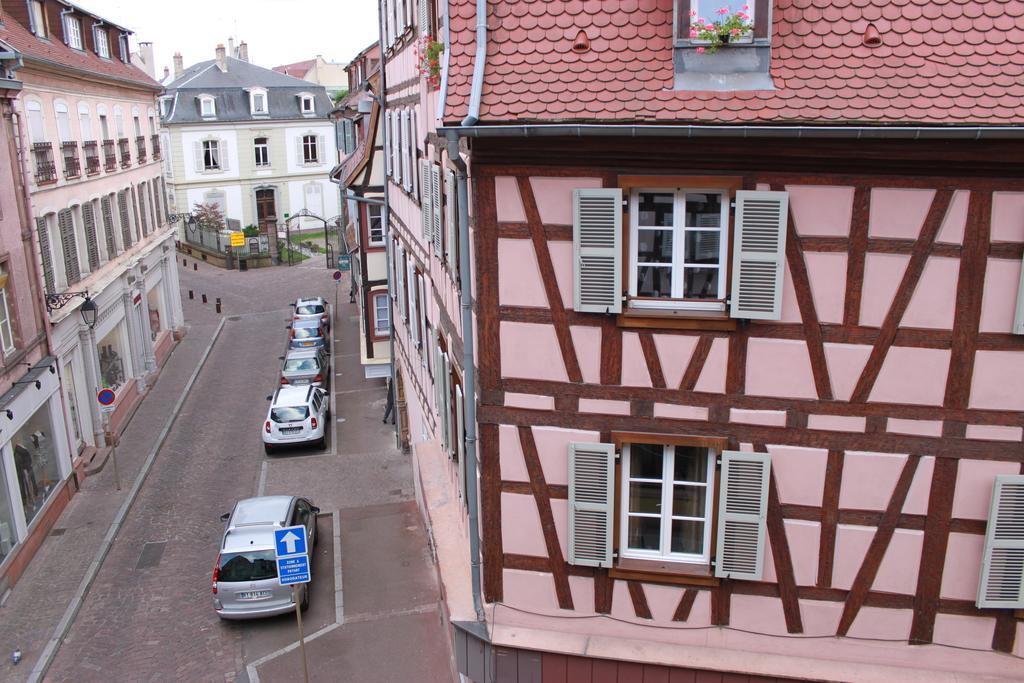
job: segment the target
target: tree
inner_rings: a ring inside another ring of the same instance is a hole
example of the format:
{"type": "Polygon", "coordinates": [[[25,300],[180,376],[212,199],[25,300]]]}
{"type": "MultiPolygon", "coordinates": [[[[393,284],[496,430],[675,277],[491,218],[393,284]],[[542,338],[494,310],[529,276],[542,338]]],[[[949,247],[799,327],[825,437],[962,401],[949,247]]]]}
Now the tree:
{"type": "Polygon", "coordinates": [[[196,203],[193,212],[196,218],[196,223],[201,229],[210,230],[222,230],[225,226],[225,218],[220,208],[217,204],[209,203],[196,203]]]}

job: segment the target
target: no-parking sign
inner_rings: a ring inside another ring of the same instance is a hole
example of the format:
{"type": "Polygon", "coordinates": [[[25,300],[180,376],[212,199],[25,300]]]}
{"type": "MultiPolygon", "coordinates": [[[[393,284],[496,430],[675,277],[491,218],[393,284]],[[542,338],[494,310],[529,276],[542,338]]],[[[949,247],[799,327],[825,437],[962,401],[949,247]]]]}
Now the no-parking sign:
{"type": "Polygon", "coordinates": [[[114,404],[116,400],[116,393],[111,389],[105,388],[97,391],[97,401],[100,407],[100,411],[106,413],[113,412],[115,408],[114,404]]]}

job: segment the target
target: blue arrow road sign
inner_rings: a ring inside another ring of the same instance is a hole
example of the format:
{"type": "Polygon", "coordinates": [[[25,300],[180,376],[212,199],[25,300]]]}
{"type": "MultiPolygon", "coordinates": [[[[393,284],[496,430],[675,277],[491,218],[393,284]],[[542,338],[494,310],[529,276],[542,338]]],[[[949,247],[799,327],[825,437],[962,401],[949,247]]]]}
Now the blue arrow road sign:
{"type": "Polygon", "coordinates": [[[304,526],[298,525],[275,530],[275,553],[278,558],[286,556],[301,555],[308,554],[306,530],[304,526]]]}
{"type": "Polygon", "coordinates": [[[277,557],[277,563],[279,584],[283,586],[310,582],[310,570],[308,556],[303,554],[289,557],[277,557]]]}

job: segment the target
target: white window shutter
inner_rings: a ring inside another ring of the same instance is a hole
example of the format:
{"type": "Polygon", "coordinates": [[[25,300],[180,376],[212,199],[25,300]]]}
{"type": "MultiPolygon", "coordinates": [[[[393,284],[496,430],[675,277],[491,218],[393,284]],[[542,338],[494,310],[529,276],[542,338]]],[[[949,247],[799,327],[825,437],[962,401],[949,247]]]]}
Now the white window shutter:
{"type": "Polygon", "coordinates": [[[226,140],[217,140],[217,152],[220,170],[225,171],[229,171],[230,167],[228,150],[228,146],[226,140]]]}
{"type": "Polygon", "coordinates": [[[425,277],[421,272],[417,276],[421,313],[420,318],[421,362],[425,367],[427,364],[427,354],[425,349],[427,337],[427,319],[428,303],[426,297],[425,277]]]}
{"type": "Polygon", "coordinates": [[[788,192],[737,191],[736,204],[730,310],[730,317],[747,319],[780,320],[781,306],[786,254],[785,249],[788,218],[788,192]]]}
{"type": "Polygon", "coordinates": [[[392,139],[392,162],[393,174],[396,184],[400,184],[402,181],[400,161],[400,146],[399,123],[399,117],[397,112],[392,114],[392,127],[391,131],[392,139]]]}
{"type": "Polygon", "coordinates": [[[402,171],[402,185],[405,190],[409,191],[411,187],[410,177],[409,156],[408,152],[409,146],[409,134],[408,127],[409,117],[407,111],[402,111],[400,125],[400,155],[402,171]]]}
{"type": "Polygon", "coordinates": [[[296,138],[297,164],[301,166],[305,163],[304,142],[304,136],[301,135],[296,138]]]}
{"type": "Polygon", "coordinates": [[[197,140],[194,144],[194,150],[195,168],[197,172],[202,172],[204,169],[204,163],[202,143],[197,140]]]}
{"type": "Polygon", "coordinates": [[[715,576],[759,581],[762,577],[766,528],[767,496],[771,462],[769,454],[752,452],[724,451],[722,457],[715,576]]]}
{"type": "Polygon", "coordinates": [[[1002,608],[1019,609],[1024,608],[1024,475],[996,475],[985,539],[978,596],[976,604],[978,608],[1002,608]]]}
{"type": "Polygon", "coordinates": [[[1015,317],[1012,330],[1014,334],[1024,335],[1024,262],[1022,260],[1021,275],[1017,293],[1015,317]]]}
{"type": "Polygon", "coordinates": [[[622,190],[618,188],[574,189],[573,202],[574,293],[574,309],[579,312],[621,313],[622,231],[622,190]]]}
{"type": "Polygon", "coordinates": [[[450,269],[454,270],[455,266],[456,224],[456,215],[455,210],[457,202],[457,192],[456,188],[455,175],[453,171],[447,169],[445,186],[446,204],[445,218],[446,224],[447,242],[445,251],[447,263],[450,269]]]}
{"type": "Polygon", "coordinates": [[[441,379],[442,365],[439,341],[439,333],[436,329],[432,337],[432,347],[431,351],[433,355],[434,369],[435,367],[434,377],[435,411],[440,418],[442,401],[441,390],[441,379]]]}
{"type": "Polygon", "coordinates": [[[419,4],[419,32],[421,36],[426,36],[430,35],[430,31],[429,22],[430,24],[429,0],[418,0],[419,4]]]}
{"type": "Polygon", "coordinates": [[[466,459],[464,432],[464,399],[461,387],[456,384],[455,391],[455,433],[454,438],[456,445],[455,449],[458,463],[458,484],[460,499],[465,500],[465,474],[466,470],[465,457],[466,459]]]}
{"type": "Polygon", "coordinates": [[[390,177],[392,174],[391,151],[391,147],[393,143],[390,126],[391,112],[384,112],[384,130],[386,139],[383,152],[386,176],[390,177]]]}
{"type": "Polygon", "coordinates": [[[407,321],[407,301],[405,287],[405,280],[406,262],[404,249],[400,249],[400,259],[396,263],[396,275],[398,290],[398,297],[399,309],[403,322],[407,321]]]}
{"type": "Polygon", "coordinates": [[[409,327],[414,347],[419,348],[420,344],[419,334],[420,330],[419,316],[421,315],[420,307],[417,300],[417,277],[414,262],[410,259],[407,275],[407,284],[409,300],[409,327]]]}
{"type": "Polygon", "coordinates": [[[443,256],[442,206],[441,168],[439,164],[432,164],[431,169],[431,185],[432,231],[435,254],[440,260],[443,256]]]}
{"type": "Polygon", "coordinates": [[[431,241],[433,214],[431,206],[432,202],[431,179],[431,163],[426,160],[421,160],[422,194],[421,204],[423,237],[428,243],[431,241]]]}
{"type": "Polygon", "coordinates": [[[318,135],[316,139],[317,141],[316,157],[318,162],[323,163],[326,159],[326,153],[325,140],[323,135],[318,135]]]}
{"type": "Polygon", "coordinates": [[[418,145],[417,137],[418,135],[416,110],[414,108],[410,113],[410,172],[411,176],[412,193],[415,199],[419,200],[419,193],[420,175],[417,171],[418,145]]]}
{"type": "Polygon", "coordinates": [[[575,565],[599,567],[610,567],[612,563],[612,540],[614,505],[614,471],[615,453],[613,443],[569,443],[569,491],[568,495],[569,519],[569,535],[568,562],[575,565]]]}

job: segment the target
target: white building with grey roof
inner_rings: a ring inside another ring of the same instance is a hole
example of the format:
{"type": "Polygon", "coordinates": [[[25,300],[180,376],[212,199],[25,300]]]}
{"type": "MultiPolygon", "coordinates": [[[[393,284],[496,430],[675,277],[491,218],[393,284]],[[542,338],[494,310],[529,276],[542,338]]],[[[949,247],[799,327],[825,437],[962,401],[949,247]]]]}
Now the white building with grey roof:
{"type": "MultiPolygon", "coordinates": [[[[340,213],[339,199],[327,177],[336,155],[333,123],[328,118],[332,105],[324,87],[248,63],[247,48],[229,56],[224,46],[218,46],[215,58],[183,68],[179,54],[175,56],[175,73],[159,103],[169,153],[165,174],[169,184],[169,203],[177,213],[193,212],[198,204],[217,205],[226,220],[226,228],[236,230],[255,225],[269,238],[270,256],[277,256],[277,241],[285,236],[285,218],[306,212],[332,222],[340,213]]],[[[323,228],[322,221],[309,217],[290,220],[290,230],[323,228]]]]}

